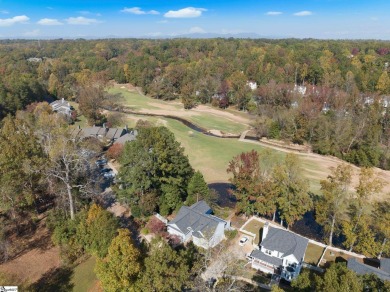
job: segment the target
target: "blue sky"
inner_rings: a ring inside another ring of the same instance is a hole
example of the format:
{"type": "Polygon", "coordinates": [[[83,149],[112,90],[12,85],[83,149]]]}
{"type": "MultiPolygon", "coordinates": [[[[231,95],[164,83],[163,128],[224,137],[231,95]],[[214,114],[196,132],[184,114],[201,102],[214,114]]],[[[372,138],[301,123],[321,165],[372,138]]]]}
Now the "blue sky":
{"type": "Polygon", "coordinates": [[[210,33],[227,34],[252,33],[267,37],[282,37],[334,39],[390,39],[390,0],[259,0],[237,1],[225,0],[205,1],[167,0],[159,1],[151,0],[147,1],[83,0],[54,1],[32,0],[0,0],[0,38],[37,38],[58,37],[69,38],[92,37],[143,37],[175,36],[192,33],[210,33]]]}

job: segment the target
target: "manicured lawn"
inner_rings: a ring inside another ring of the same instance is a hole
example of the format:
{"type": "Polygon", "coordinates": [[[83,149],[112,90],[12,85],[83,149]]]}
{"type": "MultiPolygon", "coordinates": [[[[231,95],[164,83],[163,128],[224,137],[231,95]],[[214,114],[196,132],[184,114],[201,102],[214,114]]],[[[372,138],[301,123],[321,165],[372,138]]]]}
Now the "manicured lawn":
{"type": "Polygon", "coordinates": [[[260,232],[264,225],[262,222],[256,220],[252,220],[246,224],[244,230],[245,230],[251,233],[256,234],[256,238],[255,238],[254,242],[257,246],[260,242],[260,238],[261,232],[260,232]]]}
{"type": "Polygon", "coordinates": [[[87,292],[93,287],[97,280],[94,270],[96,260],[94,257],[90,257],[89,259],[77,266],[74,270],[74,272],[72,282],[74,284],[73,291],[76,292],[87,292]]]}
{"type": "Polygon", "coordinates": [[[310,264],[313,265],[317,265],[319,261],[324,250],[324,248],[318,245],[317,245],[310,243],[309,242],[305,255],[305,262],[310,264]]]}
{"type": "Polygon", "coordinates": [[[239,134],[240,133],[249,127],[234,121],[208,113],[203,113],[187,111],[184,111],[183,107],[180,103],[163,101],[150,98],[150,97],[141,95],[135,91],[133,92],[117,87],[113,87],[108,90],[108,92],[122,97],[119,102],[135,111],[148,110],[152,112],[169,114],[171,115],[175,115],[175,111],[180,110],[182,117],[203,128],[209,130],[215,129],[227,133],[239,134]]]}

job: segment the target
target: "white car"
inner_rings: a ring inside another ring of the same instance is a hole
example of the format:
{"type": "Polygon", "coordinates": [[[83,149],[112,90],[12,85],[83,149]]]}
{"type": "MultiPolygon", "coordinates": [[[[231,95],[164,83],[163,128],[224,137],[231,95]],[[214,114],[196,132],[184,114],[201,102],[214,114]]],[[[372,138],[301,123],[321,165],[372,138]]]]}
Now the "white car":
{"type": "Polygon", "coordinates": [[[248,241],[248,237],[245,236],[241,238],[239,242],[240,247],[241,246],[244,246],[248,241]]]}

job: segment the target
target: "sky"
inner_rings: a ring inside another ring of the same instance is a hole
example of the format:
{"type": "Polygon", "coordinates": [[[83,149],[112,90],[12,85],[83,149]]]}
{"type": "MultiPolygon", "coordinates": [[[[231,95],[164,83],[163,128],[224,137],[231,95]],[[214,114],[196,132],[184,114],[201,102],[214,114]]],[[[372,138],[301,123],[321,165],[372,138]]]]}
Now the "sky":
{"type": "Polygon", "coordinates": [[[58,0],[54,1],[34,0],[0,0],[0,38],[88,38],[127,37],[172,37],[193,34],[199,36],[211,34],[232,35],[252,34],[261,37],[284,38],[355,39],[379,39],[390,40],[390,0],[249,0],[245,1],[221,0],[208,1],[166,0],[129,1],[115,0],[58,0]]]}

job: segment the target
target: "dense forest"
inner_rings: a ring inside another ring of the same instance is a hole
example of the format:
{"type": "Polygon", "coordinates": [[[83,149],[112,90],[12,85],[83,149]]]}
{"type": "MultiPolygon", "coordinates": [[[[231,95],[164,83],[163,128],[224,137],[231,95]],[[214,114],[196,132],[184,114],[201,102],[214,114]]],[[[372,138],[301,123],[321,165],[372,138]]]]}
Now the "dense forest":
{"type": "Polygon", "coordinates": [[[79,101],[86,92],[85,88],[97,82],[104,85],[110,80],[122,83],[128,82],[141,87],[149,95],[155,98],[168,100],[181,99],[185,107],[189,109],[199,103],[208,103],[223,108],[233,106],[258,116],[255,126],[258,136],[284,140],[299,144],[308,143],[316,153],[333,155],[361,166],[376,166],[390,170],[390,129],[389,125],[390,79],[388,75],[390,58],[390,43],[381,41],[331,41],[286,39],[282,40],[264,40],[215,39],[203,40],[182,39],[164,40],[81,40],[24,41],[1,41],[0,46],[0,119],[25,107],[30,103],[52,97],[79,101]],[[248,85],[248,81],[256,83],[257,89],[251,89],[248,85]]]}

